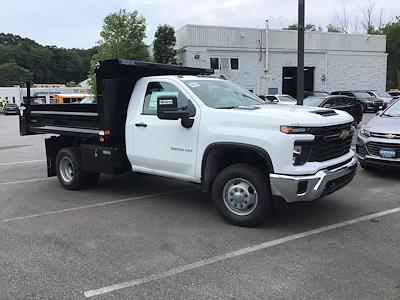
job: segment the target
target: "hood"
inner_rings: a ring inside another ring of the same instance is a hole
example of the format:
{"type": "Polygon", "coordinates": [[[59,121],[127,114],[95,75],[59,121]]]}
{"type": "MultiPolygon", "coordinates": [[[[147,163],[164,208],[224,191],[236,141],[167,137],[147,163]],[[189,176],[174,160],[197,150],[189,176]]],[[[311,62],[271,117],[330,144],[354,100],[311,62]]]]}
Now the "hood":
{"type": "Polygon", "coordinates": [[[400,135],[400,117],[393,117],[377,116],[373,118],[363,127],[367,130],[371,132],[378,133],[393,134],[400,135]]]}
{"type": "Polygon", "coordinates": [[[272,119],[280,119],[282,124],[280,125],[297,126],[327,126],[352,122],[354,118],[346,112],[342,111],[316,107],[312,107],[293,105],[279,105],[267,104],[265,105],[254,106],[254,109],[238,108],[230,109],[231,112],[240,113],[247,116],[253,116],[268,117],[272,119]]]}
{"type": "Polygon", "coordinates": [[[368,102],[373,102],[377,100],[381,101],[383,100],[376,97],[361,97],[356,99],[359,99],[357,100],[368,102]]]}

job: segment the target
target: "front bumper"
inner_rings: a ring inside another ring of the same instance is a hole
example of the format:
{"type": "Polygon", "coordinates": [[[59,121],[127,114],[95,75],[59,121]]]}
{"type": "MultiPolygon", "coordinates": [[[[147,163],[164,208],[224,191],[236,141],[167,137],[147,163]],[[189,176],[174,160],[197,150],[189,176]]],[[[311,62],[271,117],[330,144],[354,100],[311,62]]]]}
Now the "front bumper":
{"type": "Polygon", "coordinates": [[[400,143],[398,140],[391,140],[379,138],[369,137],[365,137],[358,135],[356,146],[356,150],[357,156],[360,162],[364,165],[368,166],[381,168],[400,169],[400,158],[385,158],[380,156],[375,153],[370,152],[367,147],[367,143],[372,142],[379,143],[382,148],[386,148],[385,144],[391,145],[387,148],[392,148],[395,143],[399,145],[397,148],[400,149],[400,143]]]}
{"type": "Polygon", "coordinates": [[[357,160],[355,156],[350,161],[340,166],[329,169],[330,168],[318,171],[315,175],[297,176],[293,176],[277,174],[270,174],[270,180],[272,195],[274,196],[281,197],[288,202],[311,201],[332,193],[348,184],[352,180],[356,173],[357,167],[357,160]]]}
{"type": "Polygon", "coordinates": [[[376,112],[385,108],[385,105],[383,101],[381,102],[380,100],[379,102],[375,101],[373,102],[367,102],[365,103],[365,107],[367,111],[372,111],[376,112]]]}
{"type": "Polygon", "coordinates": [[[5,114],[19,114],[19,110],[14,110],[6,109],[8,110],[5,109],[3,110],[5,114]]]}

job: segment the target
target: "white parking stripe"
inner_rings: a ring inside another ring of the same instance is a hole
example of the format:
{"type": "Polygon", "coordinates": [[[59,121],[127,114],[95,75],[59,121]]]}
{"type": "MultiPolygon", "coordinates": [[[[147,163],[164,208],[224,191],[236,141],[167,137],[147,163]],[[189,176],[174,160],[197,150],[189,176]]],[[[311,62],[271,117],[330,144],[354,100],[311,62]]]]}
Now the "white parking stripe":
{"type": "Polygon", "coordinates": [[[11,218],[5,219],[0,219],[0,224],[12,222],[22,220],[30,219],[39,217],[52,215],[75,211],[84,209],[98,207],[130,201],[143,199],[155,197],[168,195],[178,193],[194,190],[199,188],[191,188],[171,191],[145,195],[127,198],[122,199],[118,200],[104,202],[71,208],[59,210],[56,210],[38,214],[34,214],[25,216],[11,218]]]}
{"type": "Polygon", "coordinates": [[[50,180],[55,178],[57,177],[47,177],[45,178],[31,179],[18,181],[14,181],[8,182],[0,183],[0,186],[4,185],[8,185],[24,183],[34,182],[41,181],[50,180]]]}
{"type": "Polygon", "coordinates": [[[31,160],[29,161],[24,161],[14,162],[0,163],[0,166],[17,165],[20,164],[29,164],[39,162],[44,162],[47,160],[31,160]]]}
{"type": "Polygon", "coordinates": [[[124,282],[84,292],[84,296],[88,298],[108,293],[130,287],[136,286],[185,272],[229,259],[272,247],[278,245],[332,230],[380,217],[400,212],[400,207],[360,217],[346,221],[304,232],[288,236],[241,249],[231,252],[195,262],[165,271],[129,281],[124,282]]]}

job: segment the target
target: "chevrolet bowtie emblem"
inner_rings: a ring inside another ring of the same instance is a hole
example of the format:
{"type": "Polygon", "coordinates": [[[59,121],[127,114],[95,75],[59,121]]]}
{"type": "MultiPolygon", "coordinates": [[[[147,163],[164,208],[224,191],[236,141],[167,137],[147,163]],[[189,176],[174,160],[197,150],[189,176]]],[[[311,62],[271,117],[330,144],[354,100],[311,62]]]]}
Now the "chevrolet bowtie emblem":
{"type": "Polygon", "coordinates": [[[343,130],[345,131],[342,131],[340,135],[339,134],[339,138],[342,140],[346,140],[350,135],[350,132],[347,130],[343,130]]]}
{"type": "Polygon", "coordinates": [[[392,134],[385,134],[385,138],[392,139],[396,138],[396,135],[392,134]]]}

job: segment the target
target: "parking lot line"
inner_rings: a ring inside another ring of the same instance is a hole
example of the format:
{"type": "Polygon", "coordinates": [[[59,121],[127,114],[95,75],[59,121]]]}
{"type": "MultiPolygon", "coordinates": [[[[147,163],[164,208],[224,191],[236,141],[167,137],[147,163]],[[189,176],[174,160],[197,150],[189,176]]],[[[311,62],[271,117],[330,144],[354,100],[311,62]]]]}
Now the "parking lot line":
{"type": "Polygon", "coordinates": [[[400,212],[400,207],[395,208],[364,216],[326,226],[292,235],[244,248],[231,252],[198,261],[159,273],[157,273],[133,280],[119,283],[96,289],[87,291],[84,292],[84,296],[88,298],[101,295],[112,292],[114,291],[136,286],[146,283],[173,276],[177,274],[200,268],[209,265],[222,261],[265,249],[292,241],[304,238],[340,228],[380,217],[398,213],[400,212]]]}
{"type": "Polygon", "coordinates": [[[178,190],[157,193],[139,196],[121,199],[119,200],[110,201],[87,205],[64,209],[51,211],[38,214],[34,214],[25,216],[11,218],[5,219],[0,219],[0,224],[29,219],[58,214],[75,211],[90,208],[105,206],[109,205],[114,204],[149,198],[168,195],[178,193],[194,190],[199,188],[196,187],[194,188],[190,188],[178,190]]]}
{"type": "Polygon", "coordinates": [[[50,180],[56,178],[54,177],[47,177],[45,178],[31,179],[18,181],[14,181],[8,182],[0,183],[0,186],[5,185],[10,185],[14,184],[25,183],[41,181],[50,180]]]}
{"type": "Polygon", "coordinates": [[[27,164],[39,162],[44,162],[47,160],[32,160],[28,161],[24,161],[14,162],[0,163],[0,166],[7,166],[12,165],[23,164],[27,164]]]}

